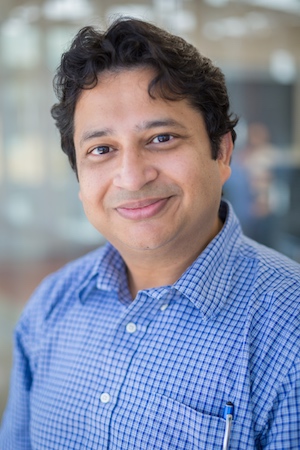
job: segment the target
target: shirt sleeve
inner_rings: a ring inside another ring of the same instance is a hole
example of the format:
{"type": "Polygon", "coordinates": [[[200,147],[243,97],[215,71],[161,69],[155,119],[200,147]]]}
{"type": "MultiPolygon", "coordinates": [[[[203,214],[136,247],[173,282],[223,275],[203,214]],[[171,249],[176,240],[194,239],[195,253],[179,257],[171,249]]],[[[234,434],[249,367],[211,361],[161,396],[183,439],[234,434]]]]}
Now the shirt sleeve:
{"type": "Polygon", "coordinates": [[[280,449],[289,450],[300,450],[300,361],[299,357],[292,367],[285,381],[282,385],[276,401],[276,405],[273,409],[269,417],[268,423],[266,427],[266,431],[261,439],[260,444],[257,448],[267,450],[276,450],[280,449]]]}
{"type": "Polygon", "coordinates": [[[3,421],[0,431],[0,450],[31,450],[29,431],[30,416],[29,397],[32,379],[32,375],[28,358],[26,354],[22,340],[22,335],[19,329],[16,329],[14,339],[14,354],[9,397],[7,407],[3,417],[3,421]]]}
{"type": "Polygon", "coordinates": [[[27,304],[17,325],[14,334],[13,365],[11,373],[10,386],[8,401],[0,429],[0,450],[31,450],[30,435],[30,395],[32,383],[34,376],[35,357],[40,340],[40,335],[43,331],[45,312],[44,306],[49,295],[51,285],[51,277],[47,277],[38,287],[27,304]]]}
{"type": "Polygon", "coordinates": [[[56,308],[65,297],[66,289],[71,286],[74,291],[83,280],[78,276],[78,270],[84,280],[87,274],[81,270],[82,265],[77,263],[77,271],[74,276],[73,264],[70,264],[56,272],[47,276],[37,288],[28,302],[16,327],[14,335],[13,366],[11,374],[9,398],[0,428],[0,450],[31,450],[31,443],[30,434],[31,430],[30,403],[32,383],[33,383],[41,342],[46,333],[47,321],[56,308]]]}

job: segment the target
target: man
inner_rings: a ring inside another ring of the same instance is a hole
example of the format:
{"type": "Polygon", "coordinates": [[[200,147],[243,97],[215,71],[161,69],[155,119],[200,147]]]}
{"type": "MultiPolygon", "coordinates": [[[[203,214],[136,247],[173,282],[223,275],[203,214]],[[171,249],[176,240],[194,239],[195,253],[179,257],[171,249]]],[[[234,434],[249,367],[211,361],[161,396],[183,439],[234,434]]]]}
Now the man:
{"type": "Polygon", "coordinates": [[[10,396],[0,435],[0,449],[160,449],[300,449],[299,423],[299,302],[300,292],[299,265],[244,237],[231,206],[221,200],[222,186],[230,175],[230,164],[237,120],[230,115],[228,98],[222,72],[185,41],[142,21],[124,18],[116,22],[103,34],[88,26],[80,31],[69,50],[64,55],[55,81],[59,101],[51,110],[61,134],[61,142],[79,179],[80,197],[89,220],[109,242],[106,246],[72,263],[46,279],[32,297],[17,326],[15,336],[15,356],[10,396]]]}

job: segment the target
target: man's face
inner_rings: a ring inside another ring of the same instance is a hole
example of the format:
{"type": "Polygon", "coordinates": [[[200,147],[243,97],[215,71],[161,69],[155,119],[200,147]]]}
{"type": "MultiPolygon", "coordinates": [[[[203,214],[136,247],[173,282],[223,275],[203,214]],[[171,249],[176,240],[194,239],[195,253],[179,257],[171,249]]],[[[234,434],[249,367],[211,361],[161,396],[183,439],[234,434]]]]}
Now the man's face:
{"type": "Polygon", "coordinates": [[[230,134],[224,137],[221,144],[221,157],[216,161],[212,159],[210,144],[201,114],[191,107],[186,100],[166,101],[159,97],[152,99],[148,94],[148,85],[154,74],[152,70],[139,68],[115,73],[107,72],[101,75],[97,86],[90,90],[83,91],[76,105],[74,121],[75,128],[74,137],[81,199],[88,219],[125,257],[127,251],[166,251],[184,248],[190,244],[201,251],[220,229],[218,214],[222,186],[230,174],[229,162],[232,145],[230,134]]]}

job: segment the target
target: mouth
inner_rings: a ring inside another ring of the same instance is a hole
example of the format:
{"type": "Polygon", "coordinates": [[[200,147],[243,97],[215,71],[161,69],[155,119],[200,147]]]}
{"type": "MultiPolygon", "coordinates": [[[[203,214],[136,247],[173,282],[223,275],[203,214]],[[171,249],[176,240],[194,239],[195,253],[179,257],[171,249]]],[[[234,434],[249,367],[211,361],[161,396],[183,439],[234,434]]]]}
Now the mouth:
{"type": "Polygon", "coordinates": [[[163,210],[166,206],[171,198],[170,196],[165,198],[151,199],[145,199],[137,201],[129,202],[123,204],[115,208],[115,209],[123,218],[131,220],[142,220],[151,218],[155,216],[163,210]]]}

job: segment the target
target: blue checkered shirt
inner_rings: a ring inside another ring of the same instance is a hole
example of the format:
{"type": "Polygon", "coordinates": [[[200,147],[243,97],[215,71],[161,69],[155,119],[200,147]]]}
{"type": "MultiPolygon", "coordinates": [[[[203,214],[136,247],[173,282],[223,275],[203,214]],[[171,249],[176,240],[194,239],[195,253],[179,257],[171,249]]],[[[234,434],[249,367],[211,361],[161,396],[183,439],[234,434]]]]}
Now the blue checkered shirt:
{"type": "Polygon", "coordinates": [[[225,222],[224,227],[198,258],[173,285],[143,290],[131,301],[127,283],[125,266],[117,251],[110,244],[68,265],[45,280],[37,290],[26,307],[15,331],[15,347],[10,396],[0,434],[0,450],[111,449],[117,450],[190,449],[221,450],[225,428],[223,410],[227,401],[234,403],[234,415],[229,448],[236,450],[266,449],[271,450],[300,450],[300,369],[299,328],[300,272],[299,265],[276,253],[245,238],[230,206],[223,202],[219,211],[225,222]]]}

